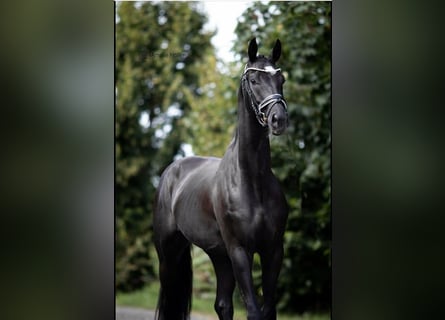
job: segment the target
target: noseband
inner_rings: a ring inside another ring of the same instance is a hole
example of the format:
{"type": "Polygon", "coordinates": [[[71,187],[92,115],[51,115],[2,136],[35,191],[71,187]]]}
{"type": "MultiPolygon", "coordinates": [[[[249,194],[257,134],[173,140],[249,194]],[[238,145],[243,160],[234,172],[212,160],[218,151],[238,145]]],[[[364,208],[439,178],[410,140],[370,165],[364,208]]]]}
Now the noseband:
{"type": "Polygon", "coordinates": [[[247,75],[247,71],[251,70],[269,73],[273,76],[276,72],[280,72],[281,68],[275,69],[267,65],[264,69],[250,67],[248,69],[246,64],[241,80],[242,89],[248,93],[251,102],[251,106],[254,112],[259,123],[264,127],[268,126],[267,121],[273,105],[279,102],[283,104],[287,111],[287,105],[284,98],[281,94],[272,94],[263,99],[259,104],[257,103],[254,95],[248,83],[247,75]],[[262,110],[265,109],[265,112],[262,110]]]}

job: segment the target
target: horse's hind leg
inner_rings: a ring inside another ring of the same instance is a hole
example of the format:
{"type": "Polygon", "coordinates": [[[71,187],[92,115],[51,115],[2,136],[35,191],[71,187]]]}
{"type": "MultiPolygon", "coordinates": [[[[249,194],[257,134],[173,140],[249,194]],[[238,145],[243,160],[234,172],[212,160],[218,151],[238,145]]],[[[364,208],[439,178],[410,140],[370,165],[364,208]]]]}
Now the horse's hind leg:
{"type": "Polygon", "coordinates": [[[231,262],[227,255],[209,254],[214,267],[217,279],[217,293],[214,308],[217,313],[220,320],[233,320],[233,303],[232,298],[235,286],[235,279],[233,273],[231,262]]]}
{"type": "Polygon", "coordinates": [[[183,320],[188,319],[191,307],[192,289],[192,270],[191,261],[190,244],[178,230],[167,235],[164,234],[160,240],[155,242],[159,260],[160,292],[156,317],[159,320],[183,320]]]}

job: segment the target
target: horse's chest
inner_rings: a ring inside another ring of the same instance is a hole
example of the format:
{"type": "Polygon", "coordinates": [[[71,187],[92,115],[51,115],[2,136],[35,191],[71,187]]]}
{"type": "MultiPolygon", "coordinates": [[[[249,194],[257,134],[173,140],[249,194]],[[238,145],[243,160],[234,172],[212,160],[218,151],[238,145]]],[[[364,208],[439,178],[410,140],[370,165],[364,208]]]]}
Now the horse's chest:
{"type": "Polygon", "coordinates": [[[273,190],[268,186],[255,185],[245,181],[237,181],[237,183],[229,184],[231,183],[223,184],[221,189],[216,189],[218,196],[225,195],[219,198],[216,213],[218,222],[223,232],[227,232],[243,243],[250,243],[255,247],[266,239],[270,239],[274,237],[277,224],[275,220],[277,208],[273,190]]]}
{"type": "Polygon", "coordinates": [[[262,203],[258,201],[251,201],[251,199],[247,199],[240,196],[234,198],[228,207],[226,220],[235,226],[238,226],[240,230],[248,230],[250,235],[254,236],[258,233],[262,233],[266,232],[273,222],[269,219],[268,213],[270,210],[265,203],[262,203]]]}
{"type": "Polygon", "coordinates": [[[241,188],[239,193],[232,193],[229,198],[229,210],[234,212],[237,211],[241,211],[243,215],[255,216],[255,222],[262,223],[264,215],[269,211],[273,210],[273,206],[274,200],[269,191],[264,189],[262,190],[243,190],[241,188]]]}

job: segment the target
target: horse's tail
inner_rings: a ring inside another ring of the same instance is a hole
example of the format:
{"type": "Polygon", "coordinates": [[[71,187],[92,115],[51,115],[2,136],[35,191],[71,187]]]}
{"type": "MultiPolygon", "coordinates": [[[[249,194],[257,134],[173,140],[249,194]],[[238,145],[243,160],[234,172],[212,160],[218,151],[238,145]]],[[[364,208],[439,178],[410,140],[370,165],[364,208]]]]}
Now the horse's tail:
{"type": "Polygon", "coordinates": [[[179,258],[176,264],[167,264],[166,261],[160,263],[160,284],[161,282],[160,293],[155,318],[157,320],[188,320],[190,314],[192,298],[192,283],[193,279],[192,266],[191,249],[189,245],[179,258]]]}

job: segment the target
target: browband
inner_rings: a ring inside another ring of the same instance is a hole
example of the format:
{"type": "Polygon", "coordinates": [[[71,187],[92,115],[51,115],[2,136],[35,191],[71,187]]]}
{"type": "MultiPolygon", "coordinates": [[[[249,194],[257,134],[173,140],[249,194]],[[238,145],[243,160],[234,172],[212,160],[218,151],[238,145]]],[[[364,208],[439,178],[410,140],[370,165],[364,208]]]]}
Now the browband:
{"type": "Polygon", "coordinates": [[[263,69],[262,69],[251,67],[248,68],[246,63],[243,74],[250,70],[264,72],[269,73],[273,75],[277,74],[276,73],[281,71],[281,69],[280,68],[276,69],[270,66],[267,66],[263,69]]]}

